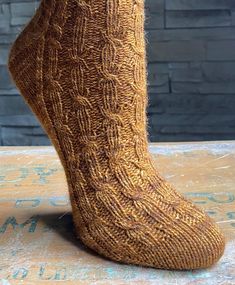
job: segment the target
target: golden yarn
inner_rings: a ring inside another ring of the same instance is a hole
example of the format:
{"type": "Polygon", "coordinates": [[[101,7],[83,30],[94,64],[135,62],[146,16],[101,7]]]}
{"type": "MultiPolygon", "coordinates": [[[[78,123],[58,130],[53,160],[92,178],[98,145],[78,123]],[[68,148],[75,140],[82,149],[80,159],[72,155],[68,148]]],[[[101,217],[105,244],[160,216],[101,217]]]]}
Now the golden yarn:
{"type": "Polygon", "coordinates": [[[18,88],[48,134],[58,153],[66,173],[73,212],[74,223],[77,235],[87,246],[102,255],[119,262],[169,269],[190,269],[207,267],[215,263],[221,256],[224,250],[224,238],[217,226],[205,213],[182,196],[158,174],[148,150],[146,109],[147,105],[146,56],[144,29],[144,0],[44,0],[31,21],[19,36],[11,49],[9,60],[9,69],[18,88]]]}

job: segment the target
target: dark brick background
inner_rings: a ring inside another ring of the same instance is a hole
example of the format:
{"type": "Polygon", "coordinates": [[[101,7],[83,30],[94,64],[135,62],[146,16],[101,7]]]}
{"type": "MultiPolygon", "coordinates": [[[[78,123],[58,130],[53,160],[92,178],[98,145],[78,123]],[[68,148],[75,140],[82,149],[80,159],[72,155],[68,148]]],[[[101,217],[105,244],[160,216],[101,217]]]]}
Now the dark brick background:
{"type": "MultiPolygon", "coordinates": [[[[178,141],[235,139],[235,0],[146,0],[146,35],[148,43],[148,63],[149,106],[148,111],[150,141],[178,141]]],[[[30,18],[38,4],[38,1],[26,0],[0,0],[0,145],[47,145],[49,142],[43,131],[9,79],[6,66],[8,51],[11,44],[24,25],[30,18]]]]}

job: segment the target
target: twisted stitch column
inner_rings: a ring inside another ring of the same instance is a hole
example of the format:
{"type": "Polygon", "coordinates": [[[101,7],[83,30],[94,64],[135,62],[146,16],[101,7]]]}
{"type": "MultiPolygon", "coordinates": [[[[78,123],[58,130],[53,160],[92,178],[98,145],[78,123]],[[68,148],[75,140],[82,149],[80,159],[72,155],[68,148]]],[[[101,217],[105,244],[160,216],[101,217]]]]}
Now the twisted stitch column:
{"type": "Polygon", "coordinates": [[[121,262],[151,266],[159,268],[184,269],[207,267],[219,259],[224,250],[224,239],[219,229],[206,214],[181,195],[159,175],[148,152],[146,107],[147,103],[146,61],[144,31],[144,0],[43,0],[35,16],[19,37],[12,48],[9,60],[9,66],[12,76],[25,99],[37,116],[47,132],[59,155],[65,170],[69,188],[76,234],[86,245],[102,255],[121,262]]]}

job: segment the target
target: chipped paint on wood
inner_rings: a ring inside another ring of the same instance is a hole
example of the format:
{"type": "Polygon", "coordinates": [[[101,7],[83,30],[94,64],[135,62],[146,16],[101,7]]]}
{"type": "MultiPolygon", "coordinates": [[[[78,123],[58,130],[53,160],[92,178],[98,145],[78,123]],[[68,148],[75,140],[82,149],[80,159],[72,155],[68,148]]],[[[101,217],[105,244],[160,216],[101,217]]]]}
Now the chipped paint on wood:
{"type": "Polygon", "coordinates": [[[221,260],[213,267],[205,270],[185,271],[167,271],[115,263],[99,256],[85,247],[73,234],[71,210],[67,188],[63,171],[55,152],[52,147],[20,148],[1,148],[0,153],[0,266],[0,284],[56,284],[62,282],[66,284],[89,285],[124,285],[129,284],[144,285],[210,285],[223,284],[230,285],[235,284],[235,203],[235,142],[230,142],[167,144],[150,145],[154,161],[161,173],[181,192],[205,210],[215,220],[225,233],[227,240],[227,244],[225,253],[221,260]]]}

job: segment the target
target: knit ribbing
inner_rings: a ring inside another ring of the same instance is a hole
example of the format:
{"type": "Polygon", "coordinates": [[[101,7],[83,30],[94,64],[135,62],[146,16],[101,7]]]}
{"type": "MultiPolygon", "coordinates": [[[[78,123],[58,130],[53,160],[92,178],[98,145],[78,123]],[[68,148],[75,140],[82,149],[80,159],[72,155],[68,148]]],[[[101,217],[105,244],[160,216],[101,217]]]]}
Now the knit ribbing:
{"type": "Polygon", "coordinates": [[[41,4],[34,17],[13,45],[9,59],[9,69],[18,88],[48,134],[58,153],[66,173],[73,212],[74,223],[77,235],[86,245],[102,255],[117,261],[160,268],[181,269],[189,269],[207,267],[216,262],[224,251],[224,238],[215,223],[201,210],[181,195],[160,176],[154,165],[148,149],[146,109],[147,105],[146,52],[144,33],[144,0],[44,0],[41,4]]]}

